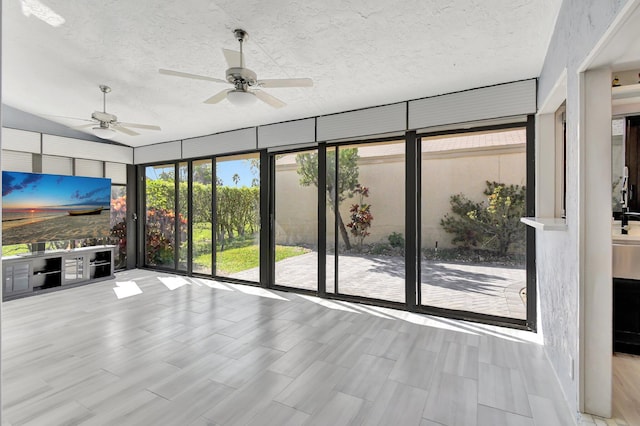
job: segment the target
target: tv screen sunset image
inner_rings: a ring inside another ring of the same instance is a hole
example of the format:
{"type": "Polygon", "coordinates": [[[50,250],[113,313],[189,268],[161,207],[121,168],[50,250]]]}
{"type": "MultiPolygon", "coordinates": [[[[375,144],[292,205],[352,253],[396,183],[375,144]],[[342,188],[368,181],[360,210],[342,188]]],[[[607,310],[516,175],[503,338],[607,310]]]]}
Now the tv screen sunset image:
{"type": "Polygon", "coordinates": [[[2,171],[2,244],[6,245],[89,238],[109,237],[110,215],[111,179],[99,178],[2,171]]]}

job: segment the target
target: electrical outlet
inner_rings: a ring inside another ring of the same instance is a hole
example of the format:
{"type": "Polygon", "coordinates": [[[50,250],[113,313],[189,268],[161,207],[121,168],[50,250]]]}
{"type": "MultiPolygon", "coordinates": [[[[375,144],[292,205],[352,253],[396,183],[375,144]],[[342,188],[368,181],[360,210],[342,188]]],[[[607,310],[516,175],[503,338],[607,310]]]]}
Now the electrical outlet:
{"type": "Polygon", "coordinates": [[[574,378],[574,361],[573,357],[569,355],[568,371],[569,377],[572,381],[574,378]]]}

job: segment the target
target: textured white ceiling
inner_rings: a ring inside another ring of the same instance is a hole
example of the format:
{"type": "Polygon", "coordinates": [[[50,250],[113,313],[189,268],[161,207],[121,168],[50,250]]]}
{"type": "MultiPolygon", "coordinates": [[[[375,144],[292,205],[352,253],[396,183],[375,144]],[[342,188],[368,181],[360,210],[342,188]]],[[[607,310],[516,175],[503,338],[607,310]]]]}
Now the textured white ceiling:
{"type": "MultiPolygon", "coordinates": [[[[103,106],[98,84],[107,84],[114,90],[107,96],[107,111],[117,115],[120,121],[160,125],[161,132],[143,131],[135,137],[119,134],[114,140],[132,146],[188,138],[222,131],[401,101],[539,76],[561,0],[336,0],[313,1],[297,0],[182,0],[119,0],[40,0],[66,20],[62,25],[54,28],[33,16],[26,17],[21,11],[21,0],[3,1],[2,103],[39,116],[53,115],[86,118],[103,106]],[[215,105],[201,103],[226,85],[159,75],[159,67],[223,78],[226,65],[220,48],[239,49],[231,30],[239,26],[250,33],[245,48],[246,64],[262,78],[310,77],[315,81],[313,88],[283,88],[267,90],[289,105],[278,110],[261,103],[241,109],[225,101],[215,105]]],[[[65,125],[82,124],[73,120],[53,119],[65,125]]]]}

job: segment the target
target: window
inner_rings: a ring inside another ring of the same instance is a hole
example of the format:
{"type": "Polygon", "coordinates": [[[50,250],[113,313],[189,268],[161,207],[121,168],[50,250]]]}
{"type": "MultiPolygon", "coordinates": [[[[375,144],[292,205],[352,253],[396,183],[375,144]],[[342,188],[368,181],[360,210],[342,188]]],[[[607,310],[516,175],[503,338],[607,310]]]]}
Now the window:
{"type": "Polygon", "coordinates": [[[566,105],[564,102],[555,113],[555,162],[555,206],[555,218],[566,218],[566,105]]]}

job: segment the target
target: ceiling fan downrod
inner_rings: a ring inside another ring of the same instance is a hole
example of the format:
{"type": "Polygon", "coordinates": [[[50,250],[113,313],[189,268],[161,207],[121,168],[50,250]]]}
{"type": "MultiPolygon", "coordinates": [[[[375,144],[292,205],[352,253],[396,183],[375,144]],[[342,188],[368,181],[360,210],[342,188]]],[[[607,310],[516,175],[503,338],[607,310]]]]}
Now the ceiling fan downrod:
{"type": "Polygon", "coordinates": [[[235,29],[233,32],[237,40],[239,41],[240,45],[240,68],[244,68],[243,59],[243,43],[248,36],[248,34],[245,30],[241,29],[235,29]]]}
{"type": "Polygon", "coordinates": [[[103,94],[103,112],[106,113],[106,94],[110,92],[111,90],[112,89],[108,86],[104,85],[99,85],[99,87],[103,94]]]}

